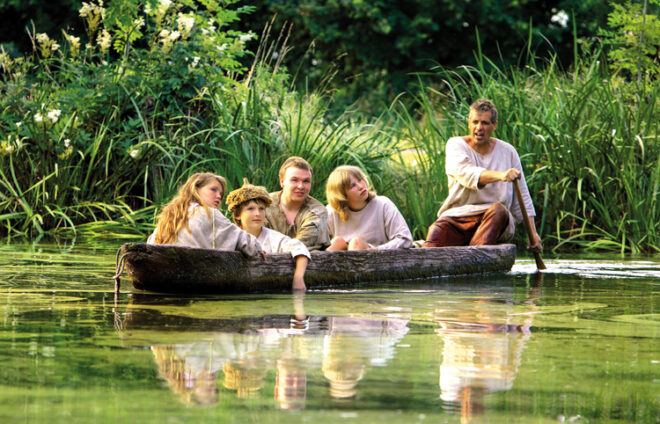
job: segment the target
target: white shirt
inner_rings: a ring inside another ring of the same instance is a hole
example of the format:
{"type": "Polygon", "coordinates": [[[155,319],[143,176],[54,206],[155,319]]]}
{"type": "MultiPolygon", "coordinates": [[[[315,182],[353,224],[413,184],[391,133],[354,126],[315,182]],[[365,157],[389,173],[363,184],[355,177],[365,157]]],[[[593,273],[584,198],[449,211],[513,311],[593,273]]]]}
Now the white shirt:
{"type": "Polygon", "coordinates": [[[260,235],[256,238],[266,253],[290,253],[294,258],[301,255],[306,257],[311,260],[311,256],[306,246],[300,240],[291,238],[277,231],[264,227],[262,227],[260,235]]]}
{"type": "Polygon", "coordinates": [[[510,240],[513,236],[515,229],[515,222],[522,222],[522,214],[513,187],[512,183],[501,181],[488,184],[480,189],[477,185],[481,174],[486,170],[504,172],[511,168],[518,169],[521,173],[522,177],[519,181],[520,190],[529,216],[535,216],[535,210],[525,180],[519,156],[514,147],[508,143],[498,139],[494,139],[496,143],[491,153],[483,155],[472,149],[462,137],[452,137],[447,142],[445,151],[446,159],[446,173],[448,177],[448,197],[438,211],[438,218],[445,216],[461,217],[482,213],[496,203],[501,203],[510,213],[509,225],[500,238],[503,241],[510,240]]]}
{"type": "MultiPolygon", "coordinates": [[[[225,250],[237,250],[248,256],[257,257],[263,248],[256,238],[232,223],[218,210],[213,208],[208,208],[209,214],[198,203],[192,203],[188,210],[188,226],[190,230],[184,227],[178,233],[175,241],[170,245],[208,249],[225,250]]],[[[156,230],[147,240],[147,244],[155,244],[156,230]]]]}
{"type": "Polygon", "coordinates": [[[377,196],[368,202],[366,206],[360,211],[350,211],[347,221],[342,221],[337,213],[330,205],[326,206],[328,213],[328,219],[327,224],[330,237],[342,237],[347,243],[355,237],[359,237],[366,241],[370,246],[385,250],[389,249],[408,248],[412,247],[412,235],[401,213],[390,199],[384,196],[377,196]]]}

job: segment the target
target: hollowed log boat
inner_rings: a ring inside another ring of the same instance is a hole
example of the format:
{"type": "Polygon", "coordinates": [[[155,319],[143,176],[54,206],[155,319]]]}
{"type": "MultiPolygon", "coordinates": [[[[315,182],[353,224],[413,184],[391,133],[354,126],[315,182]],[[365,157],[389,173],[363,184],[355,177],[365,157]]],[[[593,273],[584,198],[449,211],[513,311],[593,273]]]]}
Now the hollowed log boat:
{"type": "MultiPolygon", "coordinates": [[[[199,294],[204,293],[243,293],[285,291],[290,290],[294,271],[294,261],[290,254],[269,254],[264,258],[246,258],[242,253],[235,251],[226,251],[137,243],[126,243],[118,250],[118,276],[124,269],[135,289],[163,293],[199,294]]],[[[350,289],[378,282],[501,272],[509,272],[515,260],[516,248],[514,244],[501,244],[490,246],[468,247],[451,247],[329,252],[312,252],[305,276],[305,282],[308,289],[340,288],[350,289]]]]}

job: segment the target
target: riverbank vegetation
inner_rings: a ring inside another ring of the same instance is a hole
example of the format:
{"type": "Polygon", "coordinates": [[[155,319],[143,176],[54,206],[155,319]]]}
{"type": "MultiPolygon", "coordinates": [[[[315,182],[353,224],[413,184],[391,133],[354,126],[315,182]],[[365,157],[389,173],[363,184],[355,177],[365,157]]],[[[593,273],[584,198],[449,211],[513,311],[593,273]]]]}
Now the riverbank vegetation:
{"type": "Polygon", "coordinates": [[[348,163],[364,167],[378,191],[397,203],[417,238],[423,237],[445,195],[444,144],[450,136],[465,133],[469,102],[479,97],[492,98],[502,114],[495,136],[513,143],[520,153],[537,212],[537,225],[547,247],[558,249],[605,249],[626,252],[660,252],[660,172],[658,56],[659,34],[657,18],[636,8],[617,9],[608,32],[590,42],[575,38],[573,65],[565,69],[553,56],[538,58],[531,39],[520,60],[521,66],[501,66],[483,54],[477,43],[475,66],[437,67],[418,75],[419,85],[399,95],[373,117],[352,106],[337,113],[332,92],[325,83],[303,91],[294,89],[294,73],[282,65],[289,51],[288,32],[265,31],[260,35],[231,28],[249,9],[209,1],[172,3],[162,0],[144,7],[131,0],[113,1],[107,6],[85,3],[81,12],[87,37],[32,32],[33,53],[21,58],[2,53],[0,93],[0,232],[14,237],[47,234],[65,237],[90,235],[142,239],[151,231],[157,210],[193,171],[208,170],[224,175],[233,189],[246,177],[271,190],[278,190],[277,169],[287,155],[305,156],[315,169],[312,195],[324,200],[324,180],[335,166],[348,163]],[[258,47],[251,53],[245,45],[258,38],[258,47]]]}

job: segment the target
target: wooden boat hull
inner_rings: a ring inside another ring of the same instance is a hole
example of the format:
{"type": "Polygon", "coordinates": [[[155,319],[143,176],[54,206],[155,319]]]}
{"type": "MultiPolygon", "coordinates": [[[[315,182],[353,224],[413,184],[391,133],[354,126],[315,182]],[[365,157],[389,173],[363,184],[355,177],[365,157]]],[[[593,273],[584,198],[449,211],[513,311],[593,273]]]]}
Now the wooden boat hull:
{"type": "MultiPolygon", "coordinates": [[[[247,258],[237,251],[224,251],[134,243],[126,243],[120,249],[119,256],[124,263],[126,273],[136,289],[165,293],[241,293],[290,290],[294,267],[294,261],[290,254],[270,254],[263,258],[247,258]]],[[[338,287],[353,288],[359,285],[381,281],[403,280],[509,271],[515,261],[516,247],[510,243],[492,246],[470,247],[451,247],[381,251],[312,252],[305,276],[306,285],[309,289],[338,287]]]]}

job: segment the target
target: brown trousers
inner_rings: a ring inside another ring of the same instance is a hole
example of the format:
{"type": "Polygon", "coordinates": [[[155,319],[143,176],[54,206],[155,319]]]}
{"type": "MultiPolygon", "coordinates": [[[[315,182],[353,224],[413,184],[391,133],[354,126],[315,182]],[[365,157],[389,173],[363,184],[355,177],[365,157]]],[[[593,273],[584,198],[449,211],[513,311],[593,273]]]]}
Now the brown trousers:
{"type": "Polygon", "coordinates": [[[422,247],[463,246],[468,245],[472,246],[497,244],[498,239],[507,227],[509,222],[509,214],[505,207],[499,203],[495,203],[488,209],[480,214],[462,217],[451,217],[445,216],[440,218],[432,224],[429,228],[426,240],[422,247]]]}

